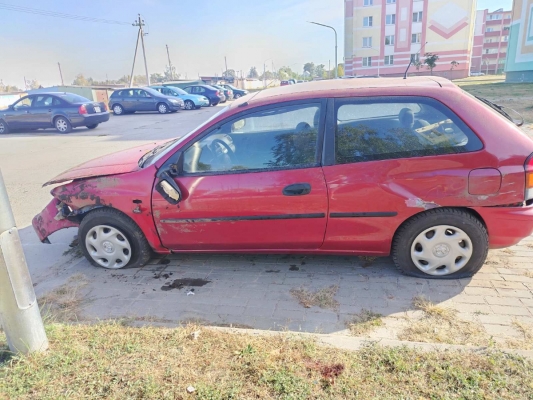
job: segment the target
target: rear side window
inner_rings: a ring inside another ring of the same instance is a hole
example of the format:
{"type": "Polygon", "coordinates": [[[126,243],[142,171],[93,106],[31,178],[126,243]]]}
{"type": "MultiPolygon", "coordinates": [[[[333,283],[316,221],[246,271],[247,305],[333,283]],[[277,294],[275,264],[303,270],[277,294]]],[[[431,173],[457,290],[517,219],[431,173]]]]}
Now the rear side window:
{"type": "Polygon", "coordinates": [[[382,99],[344,100],[336,101],[336,120],[335,153],[336,163],[340,164],[367,161],[473,152],[483,148],[482,142],[452,111],[441,103],[433,99],[408,97],[396,98],[387,97],[382,99]]]}

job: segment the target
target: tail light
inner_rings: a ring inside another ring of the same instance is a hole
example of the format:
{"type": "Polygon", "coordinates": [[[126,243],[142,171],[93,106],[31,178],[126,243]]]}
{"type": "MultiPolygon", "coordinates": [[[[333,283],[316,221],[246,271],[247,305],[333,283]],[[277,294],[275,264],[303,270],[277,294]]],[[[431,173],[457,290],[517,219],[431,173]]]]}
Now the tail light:
{"type": "Polygon", "coordinates": [[[525,195],[525,201],[533,199],[533,154],[528,157],[528,158],[525,163],[526,182],[525,195]]]}
{"type": "Polygon", "coordinates": [[[107,105],[105,103],[101,103],[103,104],[103,107],[104,111],[108,111],[107,105]]]}
{"type": "Polygon", "coordinates": [[[220,96],[220,91],[217,90],[216,93],[217,96],[220,96]]]}
{"type": "Polygon", "coordinates": [[[79,108],[79,114],[88,114],[88,112],[85,105],[81,105],[79,108]]]}

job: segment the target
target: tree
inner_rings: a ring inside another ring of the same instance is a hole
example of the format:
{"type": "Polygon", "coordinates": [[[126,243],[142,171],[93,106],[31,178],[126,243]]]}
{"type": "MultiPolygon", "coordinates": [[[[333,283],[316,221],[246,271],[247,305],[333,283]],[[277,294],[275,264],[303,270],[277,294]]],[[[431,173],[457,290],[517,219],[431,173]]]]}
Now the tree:
{"type": "Polygon", "coordinates": [[[279,69],[277,75],[280,80],[296,79],[300,78],[298,73],[293,71],[290,67],[284,66],[279,69]]]}
{"type": "Polygon", "coordinates": [[[248,74],[248,78],[256,79],[260,76],[259,75],[257,71],[256,67],[251,67],[251,68],[248,74]]]}
{"type": "Polygon", "coordinates": [[[315,74],[315,65],[313,62],[309,62],[305,64],[304,65],[303,70],[309,74],[309,76],[313,77],[315,74]]]}
{"type": "Polygon", "coordinates": [[[25,85],[26,83],[26,88],[33,89],[35,89],[42,88],[42,87],[38,81],[34,79],[30,80],[26,80],[25,85]]]}
{"type": "Polygon", "coordinates": [[[438,61],[439,57],[437,54],[429,53],[425,53],[425,57],[424,64],[426,64],[427,68],[430,69],[431,73],[431,75],[433,74],[433,70],[436,66],[436,61],[438,61]]]}
{"type": "Polygon", "coordinates": [[[458,62],[454,60],[454,61],[451,62],[451,65],[450,70],[454,71],[452,70],[457,67],[459,64],[458,62]]]}
{"type": "Polygon", "coordinates": [[[20,92],[23,91],[19,88],[15,86],[5,85],[1,79],[0,81],[0,92],[8,93],[13,92],[20,92]]]}
{"type": "Polygon", "coordinates": [[[72,85],[79,86],[90,86],[93,82],[92,78],[86,79],[82,73],[81,73],[77,75],[72,83],[72,85]]]}
{"type": "Polygon", "coordinates": [[[337,68],[338,74],[339,77],[343,77],[345,74],[344,64],[339,64],[337,68]]]}
{"type": "Polygon", "coordinates": [[[314,76],[318,77],[319,78],[323,78],[327,76],[327,73],[325,69],[325,65],[323,64],[321,64],[315,67],[314,76]]]}
{"type": "Polygon", "coordinates": [[[147,83],[146,76],[144,75],[138,75],[134,76],[134,84],[139,85],[146,85],[147,83]]]}
{"type": "Polygon", "coordinates": [[[266,71],[265,73],[260,76],[259,77],[260,80],[272,80],[277,78],[276,74],[270,71],[266,71]]]}
{"type": "Polygon", "coordinates": [[[150,75],[150,79],[151,83],[161,83],[167,81],[166,76],[160,73],[154,73],[150,75]]]}
{"type": "Polygon", "coordinates": [[[236,73],[235,70],[231,69],[227,69],[229,70],[224,71],[222,75],[223,77],[228,78],[234,78],[236,77],[236,73]]]}
{"type": "Polygon", "coordinates": [[[176,70],[175,66],[171,66],[173,67],[171,68],[168,66],[166,66],[164,74],[165,79],[169,81],[175,80],[180,78],[181,76],[181,74],[177,73],[176,70]]]}

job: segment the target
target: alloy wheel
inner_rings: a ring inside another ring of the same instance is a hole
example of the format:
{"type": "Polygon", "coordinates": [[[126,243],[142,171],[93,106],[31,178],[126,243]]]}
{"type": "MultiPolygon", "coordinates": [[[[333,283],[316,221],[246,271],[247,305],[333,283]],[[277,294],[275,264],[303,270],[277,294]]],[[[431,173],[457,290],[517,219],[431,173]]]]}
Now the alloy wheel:
{"type": "Polygon", "coordinates": [[[167,104],[160,104],[158,107],[158,109],[159,113],[163,114],[167,113],[168,109],[166,105],[167,104]]]}
{"type": "Polygon", "coordinates": [[[58,118],[56,121],[56,129],[60,132],[67,132],[68,128],[68,124],[66,120],[62,118],[58,118]]]}

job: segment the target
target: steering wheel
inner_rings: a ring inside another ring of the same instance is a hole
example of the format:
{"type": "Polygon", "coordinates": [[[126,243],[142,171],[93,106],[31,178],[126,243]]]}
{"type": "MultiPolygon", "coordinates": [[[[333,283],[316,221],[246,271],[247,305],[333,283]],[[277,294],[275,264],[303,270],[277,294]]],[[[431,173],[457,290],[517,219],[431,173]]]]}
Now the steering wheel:
{"type": "Polygon", "coordinates": [[[224,141],[220,139],[215,139],[212,141],[212,145],[220,144],[221,146],[227,150],[227,154],[231,161],[233,161],[234,157],[234,152],[228,144],[224,141]]]}

